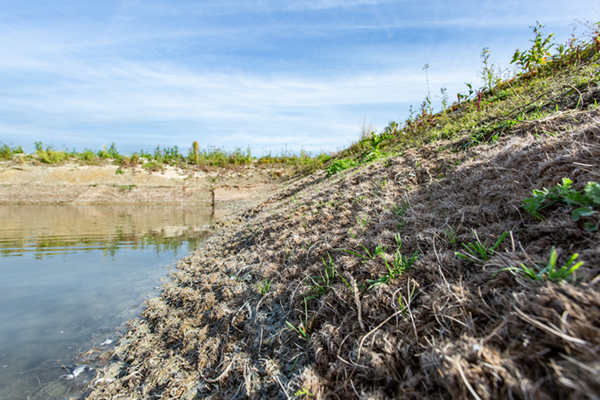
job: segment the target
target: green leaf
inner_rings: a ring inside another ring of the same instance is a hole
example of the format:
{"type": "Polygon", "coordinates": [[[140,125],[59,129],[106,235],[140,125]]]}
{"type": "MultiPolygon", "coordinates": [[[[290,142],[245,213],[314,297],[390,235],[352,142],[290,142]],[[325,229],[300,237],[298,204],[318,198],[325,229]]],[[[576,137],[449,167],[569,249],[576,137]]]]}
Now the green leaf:
{"type": "Polygon", "coordinates": [[[594,203],[594,206],[600,205],[600,186],[598,183],[594,182],[588,182],[588,183],[584,189],[587,197],[590,200],[594,203]]]}
{"type": "Polygon", "coordinates": [[[590,216],[596,213],[597,212],[593,211],[590,207],[580,207],[572,211],[572,217],[573,221],[577,221],[582,217],[586,216],[590,216]]]}
{"type": "Polygon", "coordinates": [[[573,191],[568,191],[564,196],[563,200],[566,204],[570,206],[575,205],[584,205],[588,202],[586,202],[586,198],[581,192],[573,191]]]}
{"type": "Polygon", "coordinates": [[[561,186],[563,188],[568,189],[572,185],[573,181],[568,178],[562,178],[562,184],[558,185],[561,186]]]}
{"type": "Polygon", "coordinates": [[[535,197],[525,199],[523,207],[527,211],[533,216],[537,218],[542,219],[541,215],[536,211],[541,207],[541,206],[545,200],[545,195],[541,195],[535,194],[535,190],[534,193],[535,197]]]}

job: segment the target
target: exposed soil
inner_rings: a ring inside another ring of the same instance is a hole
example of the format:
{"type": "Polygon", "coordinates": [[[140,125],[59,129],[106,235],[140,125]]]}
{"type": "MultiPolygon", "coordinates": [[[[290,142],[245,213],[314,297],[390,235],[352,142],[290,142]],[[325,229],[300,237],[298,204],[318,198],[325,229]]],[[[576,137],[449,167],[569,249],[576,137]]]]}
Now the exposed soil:
{"type": "Polygon", "coordinates": [[[546,208],[543,220],[536,219],[523,209],[523,201],[536,189],[555,186],[564,177],[572,179],[578,191],[589,181],[600,182],[600,129],[598,112],[558,113],[551,118],[521,125],[495,144],[454,151],[452,143],[440,142],[328,178],[322,171],[293,184],[261,204],[218,223],[222,231],[208,240],[205,247],[181,262],[160,297],[149,301],[141,319],[131,323],[131,329],[112,354],[113,361],[94,381],[89,399],[293,398],[370,398],[494,399],[600,398],[600,233],[586,230],[582,221],[574,222],[567,207],[546,208]],[[555,245],[560,266],[575,252],[584,263],[572,282],[533,281],[502,268],[545,263],[555,245]],[[454,255],[466,249],[460,244],[476,242],[475,232],[481,241],[495,242],[505,231],[510,233],[491,258],[481,263],[469,262],[454,255]],[[372,287],[373,281],[384,276],[399,251],[406,258],[418,254],[418,261],[398,277],[372,287]],[[272,283],[264,295],[258,291],[266,279],[272,283]],[[379,245],[383,255],[370,258],[379,245]],[[544,130],[557,136],[536,135],[544,130]]]}
{"type": "Polygon", "coordinates": [[[173,167],[165,167],[160,171],[147,171],[140,167],[122,169],[114,165],[94,166],[66,165],[54,166],[21,164],[14,162],[5,162],[0,164],[0,204],[92,203],[148,203],[205,204],[235,202],[247,202],[253,204],[266,198],[278,190],[287,179],[280,170],[263,169],[245,166],[237,169],[220,169],[209,172],[186,170],[173,167]]]}

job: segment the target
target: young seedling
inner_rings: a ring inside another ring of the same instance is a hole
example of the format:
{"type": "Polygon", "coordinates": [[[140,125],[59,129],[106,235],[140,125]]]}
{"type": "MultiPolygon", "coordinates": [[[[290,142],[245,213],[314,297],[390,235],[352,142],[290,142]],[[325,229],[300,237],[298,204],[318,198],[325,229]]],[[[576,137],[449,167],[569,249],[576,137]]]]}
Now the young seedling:
{"type": "Polygon", "coordinates": [[[361,219],[357,219],[357,221],[360,226],[360,234],[354,234],[349,230],[350,234],[353,238],[357,239],[358,237],[363,235],[366,228],[369,222],[368,218],[365,215],[365,217],[361,219]]]}
{"type": "Polygon", "coordinates": [[[406,227],[407,223],[407,222],[403,220],[401,221],[397,224],[398,231],[399,230],[401,231],[406,227]]]}
{"type": "Polygon", "coordinates": [[[266,277],[263,282],[260,282],[256,284],[256,286],[261,296],[264,296],[269,290],[271,285],[271,281],[269,281],[266,277]]]}
{"type": "Polygon", "coordinates": [[[455,255],[464,260],[479,263],[481,263],[485,261],[494,254],[495,251],[508,235],[508,232],[505,231],[498,239],[493,246],[489,247],[487,238],[482,244],[476,232],[473,228],[473,232],[477,240],[476,242],[467,244],[463,244],[467,251],[467,255],[459,252],[455,252],[455,255]]]}
{"type": "Polygon", "coordinates": [[[403,273],[407,271],[417,260],[419,256],[419,252],[415,252],[409,259],[401,255],[399,248],[395,254],[393,264],[390,266],[383,254],[381,256],[385,264],[388,271],[387,274],[375,280],[367,280],[367,282],[371,284],[368,288],[369,289],[377,285],[387,283],[392,280],[398,277],[403,273]]]}
{"type": "Polygon", "coordinates": [[[573,254],[569,259],[566,264],[557,269],[557,261],[558,255],[554,246],[553,246],[551,250],[549,261],[542,267],[534,263],[533,267],[528,267],[522,262],[519,267],[510,267],[502,269],[499,272],[507,270],[514,274],[515,273],[520,273],[533,280],[538,280],[547,279],[551,281],[570,280],[572,279],[571,275],[580,267],[585,263],[579,262],[575,264],[575,260],[579,257],[578,253],[573,254]]]}
{"type": "Polygon", "coordinates": [[[345,249],[341,249],[338,251],[343,251],[354,255],[359,257],[363,259],[363,262],[375,258],[381,254],[383,254],[387,248],[387,246],[385,246],[385,247],[381,244],[376,247],[374,254],[371,254],[365,246],[361,245],[360,245],[364,250],[366,254],[367,255],[365,255],[345,249]]]}
{"type": "MultiPolygon", "coordinates": [[[[314,276],[309,278],[312,282],[311,289],[302,295],[308,295],[307,299],[309,300],[318,298],[328,292],[334,282],[336,274],[335,270],[335,266],[328,252],[329,260],[329,264],[322,258],[324,266],[323,273],[319,276],[314,276]]],[[[343,277],[341,278],[345,281],[343,277]]]]}
{"type": "Polygon", "coordinates": [[[398,232],[394,237],[396,244],[398,248],[397,247],[398,252],[402,247],[402,241],[401,236],[398,232]]]}
{"type": "Polygon", "coordinates": [[[414,298],[414,292],[416,287],[416,283],[415,283],[410,291],[408,298],[406,301],[403,298],[401,292],[399,295],[398,301],[400,309],[403,315],[406,315],[406,311],[409,307],[411,303],[414,298]]]}
{"type": "Polygon", "coordinates": [[[309,337],[309,326],[307,306],[307,300],[305,297],[304,301],[305,307],[305,321],[301,320],[298,326],[297,327],[292,324],[288,321],[286,321],[286,324],[294,331],[298,334],[300,338],[308,341],[309,337]]]}
{"type": "Polygon", "coordinates": [[[457,235],[453,228],[451,226],[449,229],[444,231],[445,237],[446,235],[446,240],[451,244],[455,244],[457,240],[457,235]]]}
{"type": "Polygon", "coordinates": [[[401,207],[396,206],[398,205],[393,204],[390,209],[395,215],[400,216],[404,215],[406,212],[410,207],[407,201],[405,199],[404,201],[404,205],[401,207]]]}
{"type": "Polygon", "coordinates": [[[294,395],[297,396],[301,396],[314,397],[314,395],[306,388],[302,388],[302,389],[295,392],[294,395]]]}

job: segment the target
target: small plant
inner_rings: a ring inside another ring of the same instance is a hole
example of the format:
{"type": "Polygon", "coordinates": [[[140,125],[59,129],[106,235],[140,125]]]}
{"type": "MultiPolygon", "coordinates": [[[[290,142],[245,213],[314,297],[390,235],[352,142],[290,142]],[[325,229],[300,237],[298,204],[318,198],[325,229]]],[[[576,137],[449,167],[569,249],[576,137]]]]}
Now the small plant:
{"type": "Polygon", "coordinates": [[[388,271],[387,274],[375,280],[367,280],[371,285],[367,288],[370,289],[377,285],[387,283],[392,280],[398,277],[403,273],[407,271],[418,259],[419,253],[415,252],[411,257],[407,258],[400,253],[400,249],[398,249],[395,254],[393,263],[392,263],[391,267],[382,253],[381,256],[385,264],[388,271]]]}
{"type": "Polygon", "coordinates": [[[498,239],[493,246],[489,247],[487,238],[482,244],[476,232],[473,228],[473,234],[474,232],[477,241],[473,243],[463,244],[467,251],[467,255],[459,252],[455,252],[455,255],[464,260],[479,263],[481,263],[485,261],[494,254],[494,252],[507,236],[508,232],[505,231],[498,239]]]}
{"type": "Polygon", "coordinates": [[[115,175],[118,175],[123,174],[123,170],[120,168],[119,168],[115,171],[115,175]]]}
{"type": "Polygon", "coordinates": [[[305,321],[301,320],[298,326],[297,327],[292,324],[288,321],[286,321],[286,324],[294,331],[300,336],[300,338],[308,341],[309,337],[309,326],[307,306],[307,300],[305,297],[304,301],[305,307],[305,321]]]}
{"type": "Polygon", "coordinates": [[[368,198],[364,195],[360,195],[358,196],[354,199],[353,203],[358,203],[368,198]]]}
{"type": "Polygon", "coordinates": [[[457,235],[453,228],[451,226],[449,229],[444,231],[445,237],[446,235],[446,240],[451,244],[455,244],[457,240],[457,235]]]}
{"type": "MultiPolygon", "coordinates": [[[[311,289],[302,295],[308,295],[307,299],[309,300],[318,298],[323,295],[327,293],[333,284],[335,280],[336,274],[335,270],[335,266],[329,253],[328,254],[329,259],[327,263],[322,257],[324,268],[323,273],[319,276],[314,276],[310,278],[312,282],[311,289]]],[[[350,287],[348,283],[342,276],[338,274],[346,284],[350,287]]]]}
{"type": "Polygon", "coordinates": [[[398,230],[401,231],[406,227],[407,223],[405,220],[401,220],[397,225],[398,230]]]}
{"type": "Polygon", "coordinates": [[[261,296],[264,296],[269,290],[271,285],[271,281],[266,278],[265,277],[264,281],[257,283],[256,286],[261,296]]]}
{"type": "MultiPolygon", "coordinates": [[[[576,207],[572,212],[572,218],[574,222],[578,221],[583,217],[591,216],[598,213],[592,209],[600,205],[600,185],[595,182],[588,182],[584,189],[583,193],[570,188],[573,182],[567,178],[562,178],[561,182],[555,187],[549,190],[545,188],[541,190],[533,190],[533,197],[524,200],[524,209],[536,218],[543,219],[539,211],[555,204],[560,203],[576,207]]],[[[584,225],[587,230],[594,231],[598,230],[600,223],[595,224],[587,221],[584,225]]]]}
{"type": "Polygon", "coordinates": [[[303,396],[314,397],[314,395],[306,388],[302,388],[302,389],[295,392],[294,395],[297,396],[303,396]]]}
{"type": "Polygon", "coordinates": [[[341,249],[338,251],[343,251],[357,256],[363,259],[363,261],[366,261],[370,259],[373,259],[380,255],[384,253],[387,248],[387,246],[385,246],[385,247],[381,244],[376,247],[376,248],[374,253],[372,254],[368,251],[366,247],[362,245],[360,245],[364,250],[366,254],[367,255],[365,255],[345,249],[341,249]]]}
{"type": "Polygon", "coordinates": [[[396,206],[398,205],[393,204],[390,209],[395,215],[400,216],[404,215],[406,212],[410,207],[410,206],[406,200],[404,200],[404,204],[400,207],[396,206]]]}
{"type": "Polygon", "coordinates": [[[353,233],[351,229],[350,228],[348,229],[349,235],[355,239],[363,235],[365,230],[368,225],[369,221],[367,217],[365,215],[365,217],[361,219],[357,219],[357,221],[360,226],[360,233],[353,233]]]}
{"type": "Polygon", "coordinates": [[[130,185],[125,185],[119,186],[119,189],[122,191],[129,191],[135,188],[138,185],[132,184],[130,185]]]}
{"type": "Polygon", "coordinates": [[[349,159],[335,159],[325,170],[328,177],[336,174],[341,171],[345,170],[358,165],[356,161],[349,159]]]}
{"type": "Polygon", "coordinates": [[[443,87],[440,90],[440,96],[442,107],[442,112],[445,113],[447,109],[448,105],[449,97],[447,93],[447,88],[443,87]]]}
{"type": "Polygon", "coordinates": [[[407,300],[404,300],[401,293],[399,294],[398,301],[400,310],[404,316],[405,314],[406,316],[406,311],[409,307],[411,303],[414,298],[414,292],[416,287],[416,283],[412,285],[412,289],[411,289],[407,300]]]}
{"type": "Polygon", "coordinates": [[[400,129],[399,124],[396,122],[392,120],[391,120],[386,128],[384,128],[384,132],[383,133],[387,135],[392,136],[398,133],[400,129]]]}
{"type": "Polygon", "coordinates": [[[550,34],[545,38],[543,38],[541,30],[545,26],[536,21],[536,25],[530,26],[535,36],[535,39],[529,41],[533,43],[531,49],[523,52],[517,49],[514,54],[511,63],[515,63],[526,72],[531,72],[543,65],[552,57],[549,51],[555,44],[550,42],[554,34],[550,34]]]}
{"type": "Polygon", "coordinates": [[[159,169],[160,168],[158,163],[154,161],[150,161],[152,162],[148,162],[143,165],[143,168],[150,171],[158,171],[159,169]]]}
{"type": "Polygon", "coordinates": [[[21,146],[20,146],[13,148],[3,143],[1,147],[0,145],[0,160],[8,160],[12,159],[13,155],[16,154],[23,154],[24,152],[21,146]]]}
{"type": "Polygon", "coordinates": [[[497,69],[494,63],[490,63],[489,59],[490,57],[490,51],[488,47],[482,48],[481,57],[483,63],[483,67],[480,75],[483,81],[484,85],[484,89],[491,91],[497,84],[501,82],[500,73],[499,69],[497,69]]]}
{"type": "Polygon", "coordinates": [[[551,281],[570,280],[572,279],[571,275],[580,267],[584,264],[581,262],[574,264],[579,255],[578,253],[573,254],[569,259],[566,264],[557,269],[557,261],[558,255],[554,246],[553,246],[551,250],[549,261],[542,267],[534,263],[533,267],[528,267],[522,262],[519,267],[510,267],[502,269],[499,272],[508,270],[512,273],[520,273],[533,280],[539,280],[546,279],[551,281]]]}
{"type": "Polygon", "coordinates": [[[400,250],[402,246],[402,241],[401,236],[398,232],[398,234],[394,235],[394,238],[397,246],[398,246],[397,250],[400,250]]]}
{"type": "Polygon", "coordinates": [[[428,75],[428,70],[431,66],[429,64],[425,64],[423,68],[424,71],[425,69],[426,76],[426,80],[428,93],[421,107],[422,111],[422,116],[426,116],[427,114],[432,117],[433,113],[433,107],[431,99],[431,94],[429,86],[428,75]]]}

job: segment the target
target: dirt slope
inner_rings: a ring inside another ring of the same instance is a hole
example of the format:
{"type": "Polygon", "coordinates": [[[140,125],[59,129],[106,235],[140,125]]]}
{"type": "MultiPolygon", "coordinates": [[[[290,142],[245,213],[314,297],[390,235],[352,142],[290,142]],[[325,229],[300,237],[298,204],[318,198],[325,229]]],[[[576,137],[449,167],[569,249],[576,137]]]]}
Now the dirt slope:
{"type": "Polygon", "coordinates": [[[523,209],[523,201],[536,189],[555,186],[564,177],[572,179],[578,191],[589,181],[600,182],[600,115],[595,111],[556,114],[553,118],[526,124],[494,144],[453,153],[451,142],[432,145],[328,178],[320,172],[292,185],[268,201],[236,216],[238,223],[208,241],[206,247],[181,262],[160,297],[153,300],[114,353],[113,361],[99,376],[89,399],[293,398],[415,398],[505,398],[600,398],[600,235],[571,220],[570,210],[562,206],[544,209],[544,220],[535,219],[523,209]],[[561,266],[575,252],[584,263],[573,282],[533,281],[500,269],[548,260],[552,246],[556,246],[561,266]],[[493,242],[506,231],[510,233],[493,256],[483,263],[468,262],[454,254],[465,249],[460,244],[476,242],[474,229],[481,240],[493,242]],[[416,254],[419,259],[401,275],[372,287],[373,281],[384,276],[398,250],[406,259],[416,254]],[[258,289],[267,279],[272,284],[264,296],[258,289]],[[558,136],[531,136],[543,130],[558,136]]]}

